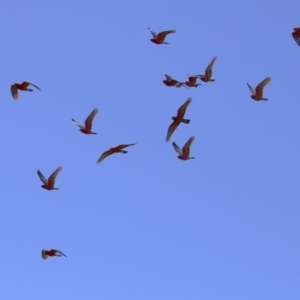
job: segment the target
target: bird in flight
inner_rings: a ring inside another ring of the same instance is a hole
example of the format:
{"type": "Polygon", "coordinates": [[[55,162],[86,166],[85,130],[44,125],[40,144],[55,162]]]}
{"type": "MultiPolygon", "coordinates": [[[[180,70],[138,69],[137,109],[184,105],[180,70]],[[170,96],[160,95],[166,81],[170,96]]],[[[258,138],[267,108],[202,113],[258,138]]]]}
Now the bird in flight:
{"type": "Polygon", "coordinates": [[[175,150],[179,155],[177,157],[182,160],[194,159],[196,157],[191,157],[189,156],[190,152],[190,147],[195,138],[193,135],[185,144],[181,150],[178,146],[174,141],[172,144],[175,150]]]}
{"type": "Polygon", "coordinates": [[[297,27],[293,28],[293,30],[292,35],[296,43],[300,46],[300,27],[297,27]]]}
{"type": "Polygon", "coordinates": [[[165,37],[169,34],[176,33],[176,31],[174,30],[169,30],[160,32],[157,34],[154,32],[149,28],[148,29],[152,35],[153,37],[150,41],[156,44],[170,44],[164,41],[165,37]]]}
{"type": "Polygon", "coordinates": [[[62,167],[59,167],[49,176],[48,181],[38,169],[37,173],[41,181],[44,183],[41,187],[47,190],[59,190],[59,188],[55,188],[54,186],[56,177],[58,174],[62,169],[62,167]]]}
{"type": "Polygon", "coordinates": [[[28,91],[32,92],[33,90],[28,88],[29,85],[31,85],[40,90],[41,90],[40,88],[33,84],[25,81],[24,82],[20,84],[16,83],[12,85],[11,86],[11,93],[14,100],[17,100],[19,98],[18,91],[19,90],[24,91],[28,91]]]}
{"type": "Polygon", "coordinates": [[[43,259],[47,259],[49,255],[51,257],[57,256],[59,257],[63,256],[68,257],[65,254],[60,251],[55,249],[47,250],[43,249],[41,253],[43,259]]]}
{"type": "Polygon", "coordinates": [[[201,75],[199,76],[200,80],[202,80],[204,82],[211,82],[215,81],[215,79],[211,79],[212,73],[212,69],[215,62],[217,58],[218,57],[214,57],[207,67],[205,71],[205,75],[201,75]]]}
{"type": "Polygon", "coordinates": [[[104,159],[110,155],[114,154],[115,153],[122,153],[124,154],[128,152],[129,151],[122,150],[125,148],[134,145],[136,145],[136,143],[131,143],[133,144],[122,144],[115,147],[111,148],[103,153],[97,161],[97,163],[99,163],[104,160],[104,159]]]}
{"type": "Polygon", "coordinates": [[[166,141],[167,142],[169,141],[172,135],[176,129],[179,125],[181,123],[189,124],[190,122],[190,120],[188,119],[184,119],[184,118],[188,105],[191,103],[192,99],[191,97],[187,99],[184,104],[183,103],[179,109],[178,109],[176,118],[173,115],[172,119],[173,121],[171,125],[169,126],[167,134],[166,141]]]}
{"type": "Polygon", "coordinates": [[[98,113],[98,109],[96,107],[89,115],[86,119],[85,122],[85,126],[82,125],[72,118],[72,122],[80,128],[79,130],[83,133],[86,134],[98,134],[96,133],[91,131],[92,126],[92,122],[97,113],[98,113]]]}
{"type": "Polygon", "coordinates": [[[182,85],[186,88],[187,88],[184,82],[180,82],[174,79],[170,76],[164,73],[162,74],[167,78],[162,81],[165,85],[170,87],[172,86],[176,86],[178,88],[182,86],[182,85]]]}
{"type": "Polygon", "coordinates": [[[247,85],[252,94],[251,97],[253,100],[258,101],[263,100],[267,101],[268,99],[263,97],[263,89],[271,80],[271,78],[269,77],[267,77],[257,85],[255,89],[253,89],[247,82],[247,85]]]}
{"type": "Polygon", "coordinates": [[[201,75],[188,75],[188,81],[185,81],[185,85],[189,87],[197,87],[201,85],[202,84],[196,83],[197,78],[200,78],[201,75]]]}

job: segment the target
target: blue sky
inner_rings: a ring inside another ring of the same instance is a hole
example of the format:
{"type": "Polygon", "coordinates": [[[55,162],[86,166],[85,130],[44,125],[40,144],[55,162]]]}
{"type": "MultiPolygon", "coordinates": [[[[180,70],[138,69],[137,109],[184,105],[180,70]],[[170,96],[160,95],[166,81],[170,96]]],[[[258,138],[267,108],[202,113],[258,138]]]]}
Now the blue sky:
{"type": "Polygon", "coordinates": [[[300,300],[299,222],[299,93],[300,49],[291,36],[292,27],[300,26],[299,12],[300,3],[296,1],[187,1],[63,1],[3,1],[0,13],[1,43],[1,146],[0,233],[2,242],[0,299],[34,299],[181,300],[232,300],[300,300]],[[184,81],[186,74],[201,74],[214,55],[218,57],[213,70],[214,82],[190,89],[165,87],[162,72],[184,81]],[[188,97],[193,97],[185,115],[192,122],[179,126],[167,144],[165,138],[172,117],[188,97]],[[94,107],[100,110],[93,123],[93,129],[98,135],[83,135],[71,121],[71,117],[82,123],[94,107]],[[268,75],[273,79],[263,91],[269,101],[256,102],[251,99],[246,83],[255,86],[268,75]],[[55,182],[60,191],[45,191],[36,173],[39,168],[47,178],[59,165],[63,167],[55,182]],[[18,101],[13,100],[10,93],[10,84],[26,80],[38,85],[42,91],[20,92],[18,101]],[[196,137],[190,151],[195,160],[180,161],[172,146],[174,140],[181,147],[192,134],[196,137]],[[96,164],[102,152],[118,144],[134,142],[138,145],[129,148],[126,155],[116,154],[96,164]],[[150,42],[149,26],[155,32],[172,29],[178,32],[167,37],[168,45],[156,45],[150,42]],[[56,247],[69,257],[42,259],[40,251],[56,247]]]}

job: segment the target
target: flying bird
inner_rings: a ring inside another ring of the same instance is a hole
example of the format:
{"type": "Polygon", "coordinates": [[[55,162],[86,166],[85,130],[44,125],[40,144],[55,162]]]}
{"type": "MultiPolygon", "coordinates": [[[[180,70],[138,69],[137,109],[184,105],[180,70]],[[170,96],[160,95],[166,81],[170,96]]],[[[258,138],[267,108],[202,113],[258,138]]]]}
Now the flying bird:
{"type": "Polygon", "coordinates": [[[185,85],[189,87],[197,87],[201,85],[201,84],[196,83],[197,78],[200,78],[201,75],[188,75],[188,81],[185,81],[185,85]]]}
{"type": "Polygon", "coordinates": [[[257,85],[255,89],[253,89],[247,82],[248,87],[251,92],[252,93],[251,98],[256,101],[264,100],[267,101],[268,99],[263,97],[263,89],[271,80],[271,78],[269,77],[267,77],[257,85]]]}
{"type": "Polygon", "coordinates": [[[296,43],[300,46],[300,27],[297,27],[293,28],[293,30],[292,35],[296,43]]]}
{"type": "Polygon", "coordinates": [[[185,144],[181,150],[175,142],[172,143],[172,144],[175,150],[179,155],[178,158],[182,160],[194,159],[196,157],[191,157],[189,156],[190,152],[190,147],[195,138],[193,135],[185,144]]]}
{"type": "Polygon", "coordinates": [[[59,188],[55,188],[54,186],[56,177],[58,174],[62,169],[62,167],[59,167],[49,176],[48,181],[38,169],[37,173],[41,181],[44,183],[41,187],[47,190],[59,190],[59,188]]]}
{"type": "Polygon", "coordinates": [[[85,126],[82,125],[72,118],[72,122],[77,125],[80,129],[79,129],[82,133],[87,134],[98,134],[96,133],[91,131],[92,126],[92,122],[94,118],[98,112],[98,110],[99,109],[95,108],[86,119],[85,122],[85,126]]]}
{"type": "Polygon", "coordinates": [[[207,67],[205,71],[205,75],[201,75],[199,76],[200,80],[202,80],[204,82],[211,82],[215,81],[215,79],[211,79],[212,73],[212,68],[217,58],[218,57],[214,57],[207,67]]]}
{"type": "Polygon", "coordinates": [[[177,115],[175,118],[173,115],[172,119],[173,121],[171,125],[169,126],[167,134],[166,141],[167,142],[169,141],[172,135],[176,129],[179,125],[181,123],[189,124],[190,122],[190,120],[188,119],[184,119],[185,113],[188,106],[191,103],[192,99],[191,97],[186,100],[186,102],[178,109],[177,114],[177,115]]]}
{"type": "Polygon", "coordinates": [[[33,84],[25,81],[24,82],[20,84],[16,83],[12,85],[11,86],[11,93],[14,100],[17,100],[19,98],[18,91],[19,90],[24,91],[28,91],[32,92],[33,90],[28,88],[29,85],[31,85],[40,90],[41,90],[40,88],[33,84]]]}
{"type": "Polygon", "coordinates": [[[65,254],[60,251],[55,249],[47,250],[43,249],[41,253],[43,259],[47,259],[49,255],[51,257],[57,256],[59,257],[63,256],[68,257],[65,254]]]}
{"type": "Polygon", "coordinates": [[[172,86],[176,86],[178,88],[182,86],[182,85],[186,88],[187,88],[185,84],[183,83],[185,82],[180,82],[174,79],[170,76],[164,73],[162,74],[167,78],[162,81],[165,85],[170,87],[172,86]]]}
{"type": "Polygon", "coordinates": [[[153,37],[150,41],[156,44],[170,44],[164,41],[165,37],[169,34],[176,33],[176,31],[175,30],[171,30],[163,31],[157,34],[150,29],[149,27],[148,29],[152,35],[153,37]]]}
{"type": "Polygon", "coordinates": [[[118,146],[111,148],[103,153],[98,160],[97,163],[99,163],[104,160],[104,159],[110,155],[114,154],[115,153],[124,153],[124,154],[128,152],[129,151],[122,150],[125,148],[136,144],[137,143],[133,143],[131,144],[122,144],[118,146]]]}

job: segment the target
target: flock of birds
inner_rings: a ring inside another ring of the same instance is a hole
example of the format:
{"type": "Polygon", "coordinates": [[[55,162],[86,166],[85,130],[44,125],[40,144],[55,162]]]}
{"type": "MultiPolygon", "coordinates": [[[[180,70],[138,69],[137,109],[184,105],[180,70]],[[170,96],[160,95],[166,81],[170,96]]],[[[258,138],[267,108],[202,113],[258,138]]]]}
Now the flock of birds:
{"type": "MultiPolygon", "coordinates": [[[[206,83],[216,81],[210,77],[212,77],[212,69],[217,57],[213,57],[212,61],[206,67],[204,75],[188,75],[188,81],[179,81],[164,73],[163,74],[166,79],[162,82],[167,86],[180,88],[181,86],[188,87],[197,87],[202,84],[197,82],[197,78],[206,83]]],[[[189,98],[178,108],[177,115],[172,117],[173,122],[172,122],[167,131],[166,142],[168,142],[174,132],[181,123],[189,124],[190,120],[184,118],[188,106],[191,102],[193,98],[189,98]]],[[[194,159],[195,157],[190,157],[190,147],[195,138],[194,136],[191,136],[181,149],[174,141],[172,144],[175,151],[179,154],[177,159],[185,160],[194,159]]],[[[46,179],[39,169],[37,173],[43,184],[41,187],[47,190],[59,190],[59,188],[54,187],[55,181],[57,176],[63,167],[59,167],[46,179]]],[[[263,88],[271,81],[271,77],[267,77],[258,84],[254,90],[247,82],[247,85],[251,93],[251,98],[256,101],[267,100],[269,99],[263,97],[263,88]]],[[[92,124],[94,117],[98,114],[98,110],[96,107],[86,119],[84,125],[81,124],[72,118],[72,122],[79,127],[81,132],[85,134],[98,134],[92,131],[92,124]]],[[[96,162],[99,163],[109,156],[115,153],[127,153],[126,148],[134,145],[137,143],[132,143],[130,144],[123,144],[113,147],[102,153],[102,154],[96,162]]],[[[32,92],[33,90],[27,87],[32,86],[40,90],[40,88],[32,83],[24,81],[24,82],[20,84],[16,83],[11,86],[11,93],[14,100],[19,98],[18,90],[23,91],[28,91],[32,92]]],[[[149,40],[157,45],[168,44],[165,39],[168,34],[176,33],[176,30],[169,30],[160,32],[157,34],[148,28],[153,37],[149,40]]],[[[55,256],[62,257],[67,255],[56,249],[47,250],[43,249],[41,253],[43,259],[55,256]]],[[[292,36],[297,44],[300,46],[300,27],[295,27],[292,32],[292,36]]]]}

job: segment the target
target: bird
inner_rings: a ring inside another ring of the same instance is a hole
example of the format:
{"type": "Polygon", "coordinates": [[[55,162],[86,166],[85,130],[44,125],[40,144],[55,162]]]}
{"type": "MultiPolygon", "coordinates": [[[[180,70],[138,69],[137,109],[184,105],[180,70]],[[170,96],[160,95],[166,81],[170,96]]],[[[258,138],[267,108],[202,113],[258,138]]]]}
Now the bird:
{"type": "Polygon", "coordinates": [[[211,79],[212,73],[212,68],[217,58],[218,57],[214,57],[207,67],[205,71],[205,75],[200,75],[199,79],[203,81],[204,82],[214,82],[215,80],[216,79],[211,79]]]}
{"type": "Polygon", "coordinates": [[[49,177],[48,180],[46,179],[40,171],[39,169],[37,172],[37,173],[41,181],[44,183],[41,187],[47,190],[59,190],[59,188],[55,188],[54,186],[56,177],[58,174],[62,169],[62,167],[58,167],[49,177]]]}
{"type": "Polygon", "coordinates": [[[160,32],[157,34],[154,32],[148,27],[148,29],[152,35],[153,37],[150,41],[156,44],[170,44],[164,41],[164,40],[167,35],[172,33],[176,33],[176,31],[174,30],[169,30],[160,32]]]}
{"type": "Polygon", "coordinates": [[[14,100],[17,100],[19,98],[18,91],[19,90],[24,91],[28,91],[32,92],[33,90],[28,88],[29,85],[31,85],[40,90],[41,90],[40,88],[33,84],[29,82],[24,81],[24,82],[20,84],[16,83],[15,83],[11,85],[11,93],[14,100]]]}
{"type": "Polygon", "coordinates": [[[51,257],[57,256],[59,257],[63,256],[68,257],[65,254],[60,251],[55,249],[47,250],[43,249],[41,253],[43,259],[47,259],[49,255],[51,257]],[[60,254],[57,254],[58,253],[60,254]]]}
{"type": "Polygon", "coordinates": [[[86,119],[85,122],[85,126],[82,125],[72,118],[72,122],[77,125],[80,129],[79,129],[82,133],[87,134],[98,134],[96,133],[91,131],[92,126],[92,122],[94,118],[98,112],[98,110],[96,107],[89,115],[86,119]]]}
{"type": "Polygon", "coordinates": [[[196,83],[197,78],[200,78],[201,75],[187,75],[188,77],[188,81],[185,81],[185,85],[189,87],[197,87],[201,85],[202,84],[196,83]]]}
{"type": "Polygon", "coordinates": [[[166,141],[167,142],[169,141],[172,135],[176,129],[179,125],[181,123],[189,124],[190,122],[190,120],[188,119],[184,119],[184,116],[187,108],[190,103],[191,103],[192,99],[191,97],[187,99],[184,104],[181,105],[177,112],[177,116],[175,118],[173,115],[172,119],[173,121],[171,125],[169,126],[167,134],[166,141]]]}
{"type": "Polygon", "coordinates": [[[255,89],[253,89],[247,82],[248,87],[251,92],[252,93],[251,98],[256,101],[264,100],[267,101],[268,99],[263,97],[263,89],[271,80],[271,78],[269,77],[267,77],[257,85],[255,89]]]}
{"type": "Polygon", "coordinates": [[[179,154],[178,159],[185,160],[193,159],[196,157],[191,157],[189,156],[190,152],[190,147],[195,138],[194,136],[193,136],[189,138],[189,139],[185,144],[181,150],[175,142],[172,143],[172,144],[176,152],[179,154]]]}
{"type": "Polygon", "coordinates": [[[187,88],[184,82],[180,82],[174,79],[170,76],[164,73],[162,74],[167,78],[162,81],[165,85],[170,87],[172,86],[176,86],[178,88],[182,86],[182,85],[186,88],[187,88]]]}
{"type": "Polygon", "coordinates": [[[110,155],[111,155],[115,153],[124,153],[124,154],[128,152],[129,151],[122,150],[125,148],[134,145],[136,145],[136,143],[131,143],[133,144],[122,144],[115,147],[111,148],[108,150],[102,153],[102,154],[97,161],[97,163],[99,163],[104,160],[104,159],[110,155]]]}
{"type": "Polygon", "coordinates": [[[300,36],[300,27],[297,27],[293,28],[293,30],[292,35],[296,43],[300,46],[300,38],[299,40],[300,36]]]}

